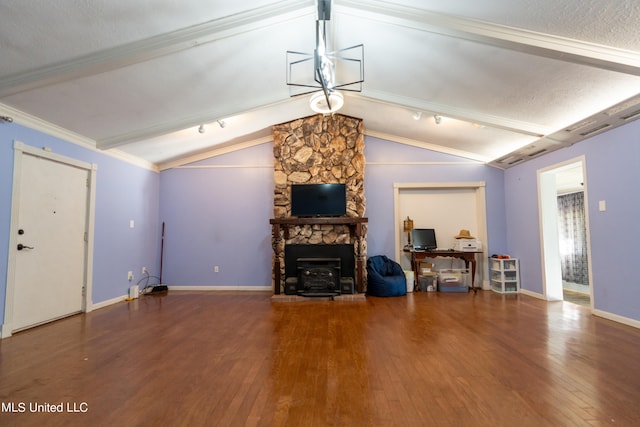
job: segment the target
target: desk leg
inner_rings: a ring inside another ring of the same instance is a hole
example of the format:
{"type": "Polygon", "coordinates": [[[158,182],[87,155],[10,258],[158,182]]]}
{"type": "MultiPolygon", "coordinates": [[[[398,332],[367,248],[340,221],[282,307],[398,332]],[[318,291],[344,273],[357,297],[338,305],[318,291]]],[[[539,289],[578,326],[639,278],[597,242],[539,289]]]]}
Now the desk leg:
{"type": "Polygon", "coordinates": [[[419,276],[418,278],[419,270],[419,261],[416,256],[412,252],[411,261],[412,267],[414,274],[414,278],[413,289],[414,293],[418,288],[418,284],[419,276]]]}
{"type": "Polygon", "coordinates": [[[475,286],[475,282],[476,266],[475,253],[474,255],[473,253],[472,258],[464,257],[465,267],[465,268],[469,269],[469,263],[471,263],[472,281],[470,290],[471,289],[476,293],[477,293],[477,289],[475,286]]]}

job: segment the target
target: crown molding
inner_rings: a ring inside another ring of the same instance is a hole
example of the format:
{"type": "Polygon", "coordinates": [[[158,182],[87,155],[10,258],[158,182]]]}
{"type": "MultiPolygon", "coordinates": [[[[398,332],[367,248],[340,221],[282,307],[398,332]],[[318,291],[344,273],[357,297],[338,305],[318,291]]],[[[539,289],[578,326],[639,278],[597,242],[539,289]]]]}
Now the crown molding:
{"type": "Polygon", "coordinates": [[[64,140],[90,149],[96,149],[96,141],[92,139],[66,129],[4,104],[0,104],[0,110],[2,110],[4,115],[10,116],[14,119],[13,123],[21,125],[64,140]]]}
{"type": "Polygon", "coordinates": [[[274,25],[314,13],[312,5],[308,0],[295,0],[277,2],[240,13],[173,31],[78,57],[40,68],[17,73],[0,79],[0,98],[43,87],[110,71],[196,47],[235,35],[274,25]]]}
{"type": "Polygon", "coordinates": [[[0,104],[0,109],[4,114],[12,117],[14,123],[62,140],[101,154],[109,156],[136,166],[156,172],[159,172],[157,165],[137,157],[128,154],[118,150],[102,150],[96,147],[96,141],[92,139],[76,133],[33,116],[11,107],[4,104],[0,104]]]}
{"type": "Polygon", "coordinates": [[[238,143],[222,147],[215,148],[204,152],[170,161],[161,163],[158,166],[159,171],[162,171],[175,168],[180,168],[188,164],[237,151],[273,141],[272,135],[238,143]]]}
{"type": "Polygon", "coordinates": [[[453,37],[525,53],[632,75],[640,76],[640,52],[634,51],[517,28],[471,19],[429,11],[423,9],[399,5],[380,0],[341,0],[336,3],[336,12],[374,19],[382,22],[453,37]]]}
{"type": "Polygon", "coordinates": [[[361,94],[348,94],[348,96],[357,98],[358,97],[374,102],[385,104],[396,107],[401,106],[416,111],[430,112],[465,122],[472,123],[516,133],[540,138],[557,129],[531,123],[483,113],[470,110],[432,102],[388,93],[379,91],[366,90],[361,94]]]}
{"type": "Polygon", "coordinates": [[[415,147],[420,148],[464,158],[484,164],[491,160],[487,157],[481,156],[477,154],[445,147],[438,145],[415,140],[375,131],[368,131],[365,129],[364,134],[368,136],[415,147]]]}

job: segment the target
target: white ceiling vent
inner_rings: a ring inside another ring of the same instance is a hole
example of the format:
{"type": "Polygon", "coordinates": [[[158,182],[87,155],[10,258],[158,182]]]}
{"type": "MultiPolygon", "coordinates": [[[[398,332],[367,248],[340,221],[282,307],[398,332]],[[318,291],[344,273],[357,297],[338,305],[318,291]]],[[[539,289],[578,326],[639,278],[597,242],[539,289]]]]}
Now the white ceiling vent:
{"type": "Polygon", "coordinates": [[[640,109],[624,115],[623,114],[620,118],[625,121],[631,120],[634,119],[639,118],[640,114],[640,109]]]}
{"type": "Polygon", "coordinates": [[[586,137],[587,137],[600,132],[612,126],[608,122],[603,124],[589,130],[580,133],[581,136],[586,137]]]}
{"type": "Polygon", "coordinates": [[[589,119],[576,123],[564,129],[566,130],[564,131],[570,133],[582,128],[595,124],[598,121],[592,118],[589,118],[589,119]]]}
{"type": "Polygon", "coordinates": [[[540,155],[548,151],[547,150],[546,148],[542,148],[544,149],[540,149],[532,153],[528,154],[529,157],[535,157],[540,155]]]}
{"type": "Polygon", "coordinates": [[[529,160],[533,158],[579,142],[587,138],[615,128],[629,122],[640,118],[640,95],[637,95],[607,109],[566,127],[517,150],[505,155],[491,164],[500,168],[507,168],[524,160],[529,160]]]}

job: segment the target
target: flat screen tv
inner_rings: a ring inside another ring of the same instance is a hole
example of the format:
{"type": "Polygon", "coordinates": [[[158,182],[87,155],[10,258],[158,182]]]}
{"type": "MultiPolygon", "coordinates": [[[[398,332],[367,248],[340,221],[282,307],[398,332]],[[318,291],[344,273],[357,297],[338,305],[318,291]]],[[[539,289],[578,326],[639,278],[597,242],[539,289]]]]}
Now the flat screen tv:
{"type": "Polygon", "coordinates": [[[413,245],[414,249],[423,250],[432,250],[437,248],[435,233],[435,229],[412,229],[412,235],[413,245]]]}
{"type": "Polygon", "coordinates": [[[292,184],[291,189],[291,215],[302,217],[337,216],[342,216],[346,215],[346,189],[345,184],[336,184],[292,184]]]}

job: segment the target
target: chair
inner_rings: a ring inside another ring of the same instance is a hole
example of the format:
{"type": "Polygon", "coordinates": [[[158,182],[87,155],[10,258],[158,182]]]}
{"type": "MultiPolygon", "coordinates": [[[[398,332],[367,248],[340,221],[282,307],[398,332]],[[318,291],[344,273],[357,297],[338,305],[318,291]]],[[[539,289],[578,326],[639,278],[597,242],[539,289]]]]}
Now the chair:
{"type": "Polygon", "coordinates": [[[368,295],[384,297],[391,296],[399,296],[406,295],[407,288],[406,283],[406,278],[401,266],[396,262],[383,255],[371,256],[367,261],[367,270],[368,278],[367,293],[368,295]]]}

